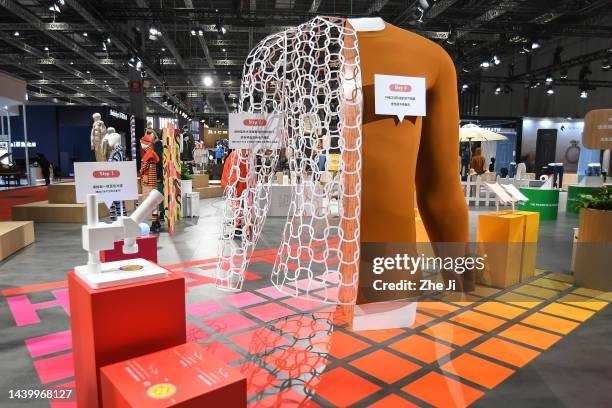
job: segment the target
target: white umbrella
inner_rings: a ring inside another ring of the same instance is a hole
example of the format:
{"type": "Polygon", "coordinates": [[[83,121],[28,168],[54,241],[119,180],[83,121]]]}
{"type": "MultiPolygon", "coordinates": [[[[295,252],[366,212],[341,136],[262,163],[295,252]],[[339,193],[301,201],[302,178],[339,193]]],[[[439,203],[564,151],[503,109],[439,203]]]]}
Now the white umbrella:
{"type": "Polygon", "coordinates": [[[505,136],[486,129],[484,129],[474,124],[467,124],[459,129],[459,137],[461,142],[473,142],[496,141],[504,141],[509,140],[505,136]]]}
{"type": "Polygon", "coordinates": [[[469,142],[469,158],[471,163],[472,153],[472,142],[500,141],[506,141],[508,140],[506,136],[502,135],[486,129],[484,129],[475,124],[470,123],[463,126],[459,128],[459,136],[460,142],[469,142]]]}

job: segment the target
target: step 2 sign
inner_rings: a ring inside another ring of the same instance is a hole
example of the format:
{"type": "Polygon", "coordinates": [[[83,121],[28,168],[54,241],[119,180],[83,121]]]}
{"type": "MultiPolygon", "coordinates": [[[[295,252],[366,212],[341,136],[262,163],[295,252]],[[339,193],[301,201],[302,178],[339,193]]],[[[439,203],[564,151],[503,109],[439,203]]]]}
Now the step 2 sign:
{"type": "Polygon", "coordinates": [[[132,200],[138,199],[137,184],[136,165],[136,161],[126,161],[124,162],[78,162],[74,163],[75,173],[76,195],[76,199],[78,203],[85,203],[88,194],[98,194],[98,201],[104,202],[109,208],[113,201],[132,200]]]}
{"type": "Polygon", "coordinates": [[[230,149],[280,149],[282,122],[283,116],[279,114],[239,113],[230,113],[229,118],[229,145],[230,149]]]}

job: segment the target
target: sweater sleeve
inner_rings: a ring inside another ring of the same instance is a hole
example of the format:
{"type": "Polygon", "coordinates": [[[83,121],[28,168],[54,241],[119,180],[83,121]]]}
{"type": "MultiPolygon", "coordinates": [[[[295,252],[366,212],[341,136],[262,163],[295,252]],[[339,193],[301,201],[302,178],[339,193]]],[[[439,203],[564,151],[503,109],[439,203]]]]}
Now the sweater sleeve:
{"type": "Polygon", "coordinates": [[[456,74],[454,64],[446,52],[441,49],[440,68],[434,84],[427,91],[427,115],[423,119],[422,137],[419,150],[417,166],[416,184],[418,207],[431,242],[469,242],[469,224],[467,206],[461,189],[458,171],[459,165],[459,112],[456,74]]]}

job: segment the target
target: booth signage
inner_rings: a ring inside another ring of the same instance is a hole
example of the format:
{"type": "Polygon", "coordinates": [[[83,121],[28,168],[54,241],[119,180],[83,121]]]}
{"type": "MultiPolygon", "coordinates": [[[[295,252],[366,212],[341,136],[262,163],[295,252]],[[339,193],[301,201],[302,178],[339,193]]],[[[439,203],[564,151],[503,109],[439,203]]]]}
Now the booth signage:
{"type": "Polygon", "coordinates": [[[124,120],[128,120],[128,115],[122,112],[120,112],[112,109],[109,111],[109,115],[118,119],[124,120]]]}
{"type": "Polygon", "coordinates": [[[584,127],[583,142],[584,146],[590,149],[602,149],[600,150],[612,149],[612,109],[601,109],[589,111],[585,117],[584,127]]]}
{"type": "Polygon", "coordinates": [[[98,200],[104,202],[109,208],[113,201],[126,200],[136,200],[138,197],[137,188],[136,161],[127,161],[123,162],[74,162],[76,191],[76,202],[85,204],[88,194],[98,194],[98,200]]]}
{"type": "Polygon", "coordinates": [[[276,149],[280,148],[282,121],[282,115],[278,114],[233,113],[229,114],[229,147],[232,149],[276,149]]]}
{"type": "Polygon", "coordinates": [[[228,128],[219,128],[205,127],[203,135],[204,146],[208,148],[214,148],[218,139],[228,139],[228,128]]]}
{"type": "Polygon", "coordinates": [[[375,113],[378,115],[390,115],[397,116],[401,123],[405,116],[426,116],[426,86],[424,77],[415,77],[384,75],[375,74],[375,113]]]}

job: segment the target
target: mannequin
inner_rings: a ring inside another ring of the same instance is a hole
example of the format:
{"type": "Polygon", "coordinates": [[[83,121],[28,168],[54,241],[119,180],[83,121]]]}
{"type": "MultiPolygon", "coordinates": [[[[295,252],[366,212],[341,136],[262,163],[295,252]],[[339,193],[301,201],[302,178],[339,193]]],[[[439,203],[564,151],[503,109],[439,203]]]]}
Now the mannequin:
{"type": "Polygon", "coordinates": [[[186,163],[189,170],[189,174],[193,174],[193,163],[194,159],[193,155],[193,151],[195,147],[194,136],[189,132],[189,128],[185,125],[183,128],[183,136],[182,143],[181,158],[182,162],[186,163]]]}
{"type": "Polygon", "coordinates": [[[109,137],[114,134],[118,135],[120,141],[120,135],[117,134],[115,128],[113,127],[108,127],[105,135],[102,141],[102,150],[105,160],[108,160],[110,156],[112,148],[113,148],[109,143],[109,137]]]}
{"type": "MultiPolygon", "coordinates": [[[[429,237],[441,258],[465,256],[469,238],[467,206],[455,171],[459,166],[459,114],[455,66],[446,52],[436,43],[375,18],[345,20],[333,18],[316,17],[302,25],[265,38],[247,57],[241,91],[240,110],[246,112],[281,112],[286,114],[284,141],[292,172],[298,176],[280,249],[272,274],[272,282],[281,290],[295,294],[291,283],[296,274],[289,269],[300,270],[300,279],[308,273],[308,282],[315,283],[312,276],[338,291],[337,295],[331,290],[317,292],[327,302],[345,304],[364,303],[407,298],[416,293],[374,291],[372,284],[372,257],[381,255],[363,250],[365,245],[378,243],[388,256],[399,253],[391,244],[416,242],[415,209],[417,203],[429,237]],[[374,74],[425,78],[426,116],[407,116],[400,120],[394,115],[375,114],[374,74]],[[320,195],[302,172],[313,167],[299,164],[309,160],[307,149],[313,145],[313,138],[304,133],[303,116],[312,113],[327,120],[316,125],[323,128],[324,149],[339,157],[340,163],[336,181],[340,188],[329,184],[320,195]],[[320,214],[311,218],[305,217],[312,208],[315,194],[317,200],[337,197],[343,208],[337,215],[329,208],[315,208],[320,214]],[[326,250],[315,266],[301,249],[314,244],[325,245],[326,250]],[[278,83],[285,85],[276,94],[260,92],[278,83]],[[332,263],[332,259],[342,259],[338,267],[332,263]],[[337,245],[328,240],[337,237],[337,245]],[[323,49],[318,44],[331,44],[323,49]],[[317,71],[318,77],[308,74],[317,71]],[[442,246],[435,243],[456,244],[442,246]],[[307,101],[318,100],[316,105],[307,101]]],[[[243,267],[234,267],[235,259],[248,259],[248,253],[255,246],[265,218],[271,169],[250,167],[247,174],[235,167],[238,182],[228,186],[225,191],[227,202],[240,201],[247,214],[245,227],[254,230],[254,239],[243,240],[239,250],[232,246],[232,234],[222,238],[217,274],[219,285],[235,290],[242,286],[243,267]],[[244,180],[249,184],[241,195],[237,195],[237,183],[244,180]]],[[[264,162],[272,156],[275,164],[279,153],[255,150],[249,153],[250,160],[264,162]]],[[[473,274],[465,273],[456,282],[457,290],[473,290],[473,274]]],[[[385,272],[385,282],[396,282],[407,275],[405,271],[389,270],[385,272]]]]}
{"type": "Polygon", "coordinates": [[[95,155],[96,161],[106,161],[103,152],[102,141],[107,132],[106,127],[104,123],[101,119],[101,113],[94,113],[92,117],[94,121],[92,127],[90,138],[90,146],[95,155]]]}
{"type": "MultiPolygon", "coordinates": [[[[124,148],[121,143],[121,135],[115,132],[113,127],[108,128],[108,132],[105,138],[105,141],[109,149],[108,161],[115,162],[125,161],[126,159],[124,148]]],[[[110,219],[114,222],[118,216],[127,216],[127,212],[124,201],[114,201],[111,206],[109,213],[110,219]]]]}
{"type": "MultiPolygon", "coordinates": [[[[157,188],[157,165],[161,159],[160,158],[155,151],[153,146],[154,142],[153,136],[151,134],[147,134],[140,139],[141,149],[141,167],[140,172],[142,192],[142,196],[146,198],[152,190],[157,188]]],[[[158,215],[158,211],[156,208],[152,213],[152,217],[151,232],[159,232],[161,228],[158,215]]]]}

